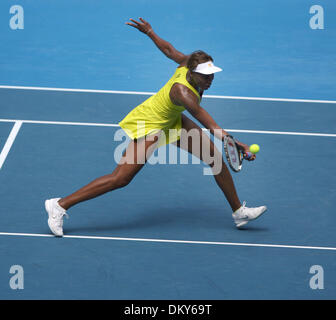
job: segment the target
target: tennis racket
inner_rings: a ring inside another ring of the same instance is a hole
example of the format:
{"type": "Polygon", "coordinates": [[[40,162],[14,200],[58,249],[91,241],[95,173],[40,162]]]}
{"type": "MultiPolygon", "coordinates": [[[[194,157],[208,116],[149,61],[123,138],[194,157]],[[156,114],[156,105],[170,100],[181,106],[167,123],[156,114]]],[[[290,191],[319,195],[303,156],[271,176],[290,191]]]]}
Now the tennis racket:
{"type": "Polygon", "coordinates": [[[243,159],[248,159],[253,155],[249,152],[245,154],[241,148],[238,145],[235,140],[231,135],[228,135],[224,137],[224,147],[225,153],[228,163],[230,167],[234,172],[238,172],[242,169],[242,165],[243,159]]]}

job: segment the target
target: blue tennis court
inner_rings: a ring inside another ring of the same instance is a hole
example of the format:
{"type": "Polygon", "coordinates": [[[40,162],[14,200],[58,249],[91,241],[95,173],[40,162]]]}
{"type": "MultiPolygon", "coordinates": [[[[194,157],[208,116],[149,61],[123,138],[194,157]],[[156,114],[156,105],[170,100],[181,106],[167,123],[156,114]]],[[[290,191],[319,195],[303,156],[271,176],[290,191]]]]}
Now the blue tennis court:
{"type": "Polygon", "coordinates": [[[14,31],[8,27],[10,1],[1,2],[0,8],[3,32],[1,36],[8,45],[0,54],[0,193],[1,197],[0,232],[0,299],[191,299],[195,300],[258,299],[336,299],[336,239],[334,234],[336,187],[334,182],[336,149],[336,85],[334,57],[336,46],[334,41],[336,8],[332,1],[320,1],[326,14],[324,30],[309,29],[309,8],[304,1],[283,1],[274,6],[263,0],[255,7],[247,1],[210,2],[213,14],[199,22],[202,13],[194,8],[187,14],[188,4],[175,1],[161,5],[154,1],[126,1],[121,4],[103,0],[99,6],[90,1],[70,2],[21,1],[25,16],[25,28],[14,31]],[[143,35],[123,24],[129,17],[145,16],[161,36],[187,52],[203,47],[212,53],[216,63],[225,67],[202,100],[202,105],[222,127],[247,144],[257,143],[262,147],[256,161],[244,164],[241,173],[232,173],[240,199],[250,206],[267,205],[268,212],[239,231],[234,225],[229,205],[212,177],[204,174],[205,164],[147,164],[130,185],[73,207],[64,223],[64,238],[55,238],[48,228],[44,202],[48,198],[65,196],[98,177],[112,172],[116,166],[115,151],[122,142],[117,140],[118,122],[131,110],[158,90],[174,72],[175,66],[143,35]],[[15,265],[23,266],[24,288],[16,290],[10,287],[10,268],[15,265]],[[312,288],[314,275],[323,286],[312,288]],[[280,13],[289,6],[288,17],[282,19],[280,13]],[[316,274],[310,270],[317,265],[323,273],[316,274]],[[185,21],[190,15],[194,18],[186,26],[185,21]],[[181,12],[173,11],[178,2],[181,12]],[[288,36],[291,27],[297,30],[288,36]]]}

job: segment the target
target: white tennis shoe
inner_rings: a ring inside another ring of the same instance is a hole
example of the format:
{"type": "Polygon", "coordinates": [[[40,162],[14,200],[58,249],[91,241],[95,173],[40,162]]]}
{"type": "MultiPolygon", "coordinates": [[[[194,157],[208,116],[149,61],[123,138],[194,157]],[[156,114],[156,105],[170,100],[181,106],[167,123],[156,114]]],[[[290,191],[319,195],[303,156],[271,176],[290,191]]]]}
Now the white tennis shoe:
{"type": "Polygon", "coordinates": [[[63,218],[64,216],[68,217],[66,210],[59,205],[58,202],[61,198],[53,198],[55,199],[50,199],[45,201],[45,208],[48,214],[48,225],[52,233],[57,236],[63,236],[63,218]]]}
{"type": "Polygon", "coordinates": [[[267,209],[267,207],[266,206],[262,206],[253,208],[250,208],[246,207],[246,203],[244,200],[242,208],[241,207],[232,214],[235,223],[237,228],[239,228],[245,225],[250,221],[254,220],[261,216],[267,209]]]}

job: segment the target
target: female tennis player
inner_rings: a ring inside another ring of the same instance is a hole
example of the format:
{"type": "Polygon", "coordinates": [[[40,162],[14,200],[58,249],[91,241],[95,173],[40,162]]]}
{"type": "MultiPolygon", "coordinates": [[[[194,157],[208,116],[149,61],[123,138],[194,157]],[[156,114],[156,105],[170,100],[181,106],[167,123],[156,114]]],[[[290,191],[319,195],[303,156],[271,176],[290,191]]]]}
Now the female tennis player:
{"type": "MultiPolygon", "coordinates": [[[[139,22],[131,18],[126,24],[137,29],[148,36],[161,51],[169,58],[176,62],[178,66],[173,76],[160,91],[132,110],[119,124],[129,136],[131,140],[115,170],[111,173],[96,179],[70,195],[63,198],[54,198],[45,201],[45,207],[48,214],[48,225],[54,235],[63,236],[63,217],[68,214],[66,210],[79,203],[96,197],[116,189],[124,187],[130,183],[135,176],[141,169],[157,147],[169,143],[173,143],[178,147],[188,151],[210,166],[217,184],[223,192],[233,211],[232,216],[235,224],[238,228],[255,219],[266,211],[266,206],[251,208],[242,205],[238,197],[231,174],[224,162],[222,155],[211,140],[198,125],[182,112],[186,110],[217,138],[223,140],[228,133],[219,127],[215,121],[204,108],[199,105],[204,90],[210,89],[215,73],[223,70],[214,65],[212,57],[203,51],[196,51],[188,56],[178,51],[168,42],[159,37],[148,22],[141,18],[139,22]],[[197,132],[200,137],[198,147],[194,147],[192,140],[183,138],[191,132],[197,132]],[[210,154],[202,151],[210,149],[210,154]],[[216,164],[220,163],[220,171],[216,164]]],[[[248,145],[238,142],[245,152],[248,152],[248,145]]],[[[252,161],[257,157],[253,156],[248,160],[252,161]]]]}

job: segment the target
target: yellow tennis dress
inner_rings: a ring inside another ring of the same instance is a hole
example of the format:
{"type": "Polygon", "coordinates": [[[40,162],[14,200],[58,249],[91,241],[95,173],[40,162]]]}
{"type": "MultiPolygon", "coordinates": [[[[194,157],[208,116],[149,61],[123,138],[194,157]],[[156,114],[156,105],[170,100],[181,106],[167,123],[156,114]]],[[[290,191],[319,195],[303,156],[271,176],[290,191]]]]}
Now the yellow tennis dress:
{"type": "Polygon", "coordinates": [[[132,110],[119,124],[131,139],[138,139],[142,137],[160,132],[165,134],[160,136],[158,144],[158,147],[176,141],[180,139],[180,133],[182,125],[181,114],[185,109],[184,107],[173,104],[170,98],[169,94],[172,87],[175,83],[180,83],[184,85],[194,92],[200,101],[200,96],[197,90],[187,81],[186,76],[189,69],[186,67],[179,67],[167,83],[154,95],[132,110]]]}

